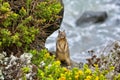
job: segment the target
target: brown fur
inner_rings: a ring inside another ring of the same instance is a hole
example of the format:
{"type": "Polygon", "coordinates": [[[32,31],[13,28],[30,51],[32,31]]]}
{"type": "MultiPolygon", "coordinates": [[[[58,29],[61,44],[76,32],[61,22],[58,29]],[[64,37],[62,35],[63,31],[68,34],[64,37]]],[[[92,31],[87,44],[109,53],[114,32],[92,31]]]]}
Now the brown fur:
{"type": "Polygon", "coordinates": [[[70,66],[71,64],[70,58],[69,49],[68,43],[66,37],[65,31],[61,32],[63,31],[59,31],[58,34],[56,45],[56,58],[61,61],[65,61],[67,64],[68,65],[70,66]]]}

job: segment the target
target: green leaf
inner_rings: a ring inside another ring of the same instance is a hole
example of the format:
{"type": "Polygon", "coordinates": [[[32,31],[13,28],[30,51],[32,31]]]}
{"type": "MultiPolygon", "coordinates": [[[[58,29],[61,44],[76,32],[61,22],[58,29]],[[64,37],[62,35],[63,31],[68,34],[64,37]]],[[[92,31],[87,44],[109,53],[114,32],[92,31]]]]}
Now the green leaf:
{"type": "Polygon", "coordinates": [[[25,74],[26,73],[30,72],[30,68],[28,67],[23,67],[22,70],[25,74]]]}

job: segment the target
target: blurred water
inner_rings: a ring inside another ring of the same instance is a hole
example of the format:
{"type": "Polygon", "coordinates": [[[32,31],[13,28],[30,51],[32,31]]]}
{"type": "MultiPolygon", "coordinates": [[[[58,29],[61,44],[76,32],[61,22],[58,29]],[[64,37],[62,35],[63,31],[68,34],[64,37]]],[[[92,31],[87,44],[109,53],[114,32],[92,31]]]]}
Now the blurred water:
{"type": "MultiPolygon", "coordinates": [[[[61,30],[65,30],[67,35],[67,37],[69,44],[70,51],[71,57],[72,60],[78,62],[85,62],[85,59],[91,56],[86,52],[89,50],[93,49],[97,51],[102,50],[109,42],[117,40],[120,40],[120,0],[85,0],[63,0],[65,5],[65,11],[63,21],[61,25],[61,30]],[[83,26],[75,26],[75,22],[81,15],[84,11],[106,11],[108,14],[108,19],[103,23],[98,24],[94,24],[83,26]]],[[[57,31],[51,35],[47,40],[46,43],[46,47],[51,51],[55,51],[55,47],[57,34],[57,31]]]]}

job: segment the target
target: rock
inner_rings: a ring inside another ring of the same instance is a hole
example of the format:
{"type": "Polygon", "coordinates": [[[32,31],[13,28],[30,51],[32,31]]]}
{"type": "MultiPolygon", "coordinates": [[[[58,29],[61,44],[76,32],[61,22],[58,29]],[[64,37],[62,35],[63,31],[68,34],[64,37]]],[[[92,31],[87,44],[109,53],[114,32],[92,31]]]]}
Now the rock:
{"type": "Polygon", "coordinates": [[[4,80],[4,79],[1,68],[0,69],[0,80],[4,80]]]}
{"type": "Polygon", "coordinates": [[[30,79],[33,78],[35,75],[36,77],[35,70],[36,66],[33,65],[31,61],[32,56],[31,53],[24,53],[19,57],[15,57],[17,56],[12,55],[9,57],[5,57],[2,64],[0,64],[0,80],[22,80],[23,78],[23,76],[27,78],[27,80],[38,80],[36,79],[30,79]],[[28,68],[29,70],[24,76],[23,68],[28,68]],[[33,69],[34,67],[34,72],[32,71],[33,69]]]}
{"type": "Polygon", "coordinates": [[[80,19],[79,17],[77,21],[76,22],[77,27],[78,26],[86,23],[97,23],[104,22],[107,18],[108,16],[106,12],[104,11],[97,11],[99,12],[91,11],[87,11],[83,13],[80,17],[80,19]]]}
{"type": "Polygon", "coordinates": [[[0,61],[5,57],[1,52],[0,54],[0,61]]]}

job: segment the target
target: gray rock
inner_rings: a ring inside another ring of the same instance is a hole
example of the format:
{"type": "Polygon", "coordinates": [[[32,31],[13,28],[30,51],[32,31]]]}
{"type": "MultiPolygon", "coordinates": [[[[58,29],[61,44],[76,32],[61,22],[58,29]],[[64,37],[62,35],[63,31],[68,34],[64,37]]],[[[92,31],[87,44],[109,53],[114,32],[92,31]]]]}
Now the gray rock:
{"type": "Polygon", "coordinates": [[[78,17],[78,21],[77,19],[76,24],[77,26],[82,25],[88,23],[97,23],[104,22],[107,18],[108,16],[106,12],[102,11],[94,12],[96,11],[87,11],[83,13],[80,17],[79,19],[78,17]]]}
{"type": "Polygon", "coordinates": [[[2,54],[0,54],[0,59],[1,61],[4,57],[4,55],[2,54]]]}

